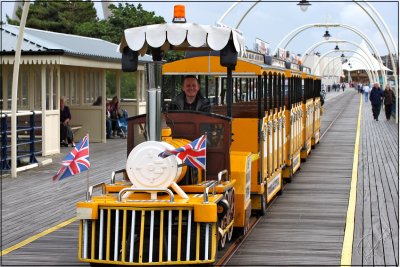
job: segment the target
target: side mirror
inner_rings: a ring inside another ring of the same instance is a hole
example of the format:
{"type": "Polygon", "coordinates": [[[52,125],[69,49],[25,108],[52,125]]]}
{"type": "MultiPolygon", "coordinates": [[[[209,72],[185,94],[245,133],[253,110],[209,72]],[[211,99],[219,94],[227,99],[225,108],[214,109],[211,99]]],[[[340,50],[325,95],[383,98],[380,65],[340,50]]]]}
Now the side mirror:
{"type": "Polygon", "coordinates": [[[267,65],[272,65],[272,56],[268,55],[264,55],[264,63],[267,65]]]}
{"type": "Polygon", "coordinates": [[[237,60],[238,54],[236,50],[232,39],[230,39],[227,44],[220,52],[220,65],[225,67],[229,67],[233,69],[234,69],[237,63],[237,60]]]}
{"type": "Polygon", "coordinates": [[[152,57],[153,61],[162,61],[162,60],[164,53],[161,49],[161,47],[157,48],[152,48],[151,53],[152,53],[152,57]]]}
{"type": "Polygon", "coordinates": [[[134,51],[127,46],[123,49],[121,64],[122,62],[122,71],[125,72],[133,72],[137,71],[138,67],[138,51],[134,51]]]}

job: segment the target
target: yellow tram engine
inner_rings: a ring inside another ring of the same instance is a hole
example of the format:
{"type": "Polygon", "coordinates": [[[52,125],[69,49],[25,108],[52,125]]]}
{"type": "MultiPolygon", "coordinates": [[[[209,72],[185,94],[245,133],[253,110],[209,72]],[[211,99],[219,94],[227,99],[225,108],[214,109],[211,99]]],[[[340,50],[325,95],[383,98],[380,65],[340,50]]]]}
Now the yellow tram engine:
{"type": "Polygon", "coordinates": [[[115,173],[110,184],[103,183],[92,187],[89,191],[86,202],[77,203],[78,217],[81,221],[79,239],[79,257],[81,261],[94,263],[135,265],[144,264],[189,264],[214,262],[217,248],[225,247],[225,241],[231,241],[235,214],[235,180],[229,180],[229,151],[231,130],[229,120],[215,115],[183,112],[170,112],[164,120],[174,128],[166,126],[162,128],[161,141],[145,141],[148,130],[143,130],[145,124],[150,125],[149,130],[158,127],[147,120],[146,114],[130,118],[128,125],[128,148],[129,154],[125,170],[122,171],[124,180],[116,182],[115,173]],[[203,170],[186,167],[178,157],[172,156],[164,158],[157,156],[162,152],[186,145],[197,136],[206,132],[210,134],[207,143],[207,168],[203,170]],[[102,187],[102,195],[93,196],[93,190],[98,187],[102,187]]]}

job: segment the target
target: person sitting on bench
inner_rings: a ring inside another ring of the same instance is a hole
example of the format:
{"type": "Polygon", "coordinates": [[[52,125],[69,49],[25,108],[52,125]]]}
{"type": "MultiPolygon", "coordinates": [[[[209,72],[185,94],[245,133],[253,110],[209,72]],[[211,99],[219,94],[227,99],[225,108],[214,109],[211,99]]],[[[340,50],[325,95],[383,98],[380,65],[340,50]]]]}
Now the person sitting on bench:
{"type": "Polygon", "coordinates": [[[73,147],[75,147],[75,145],[73,137],[73,133],[70,124],[71,119],[71,115],[70,110],[68,106],[65,106],[65,102],[64,98],[60,98],[60,135],[61,145],[67,147],[69,143],[73,147]]]}

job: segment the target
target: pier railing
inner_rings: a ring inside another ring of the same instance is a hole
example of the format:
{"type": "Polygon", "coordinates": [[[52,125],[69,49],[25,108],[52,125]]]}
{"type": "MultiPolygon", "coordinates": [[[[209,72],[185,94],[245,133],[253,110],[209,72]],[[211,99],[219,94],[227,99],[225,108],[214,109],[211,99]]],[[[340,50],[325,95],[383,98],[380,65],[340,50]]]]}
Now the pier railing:
{"type": "MultiPolygon", "coordinates": [[[[17,136],[17,167],[21,167],[25,165],[37,164],[36,156],[42,153],[42,111],[21,111],[16,113],[17,119],[17,128],[16,132],[17,136]],[[28,159],[25,161],[22,159],[28,159]]],[[[1,127],[0,132],[1,136],[0,151],[1,156],[0,165],[0,169],[7,171],[11,169],[11,113],[6,111],[1,114],[1,127]]]]}

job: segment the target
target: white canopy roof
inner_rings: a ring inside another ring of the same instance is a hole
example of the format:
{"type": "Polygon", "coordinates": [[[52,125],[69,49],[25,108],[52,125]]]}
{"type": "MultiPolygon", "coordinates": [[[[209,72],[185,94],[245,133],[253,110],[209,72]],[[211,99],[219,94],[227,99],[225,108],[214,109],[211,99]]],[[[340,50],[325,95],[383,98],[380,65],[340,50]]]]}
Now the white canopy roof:
{"type": "Polygon", "coordinates": [[[155,48],[161,47],[162,50],[166,52],[173,47],[179,47],[180,49],[189,48],[205,48],[218,51],[224,48],[232,36],[234,45],[237,52],[241,54],[245,52],[244,38],[237,30],[226,27],[219,27],[207,25],[201,25],[193,23],[167,23],[163,24],[150,25],[132,28],[124,30],[124,35],[119,46],[119,51],[122,52],[123,48],[127,46],[134,51],[139,51],[139,55],[143,55],[146,53],[148,46],[155,48]]]}
{"type": "Polygon", "coordinates": [[[388,71],[392,71],[390,69],[382,65],[382,67],[380,64],[378,60],[374,57],[373,57],[371,53],[366,54],[364,51],[369,51],[368,47],[364,40],[362,40],[359,46],[363,48],[363,51],[360,47],[356,50],[357,52],[352,55],[345,64],[342,65],[343,70],[351,71],[362,70],[381,71],[381,69],[388,71]],[[367,63],[364,64],[362,63],[366,61],[368,61],[368,66],[367,63]],[[347,64],[350,62],[352,67],[351,67],[347,64]]]}

